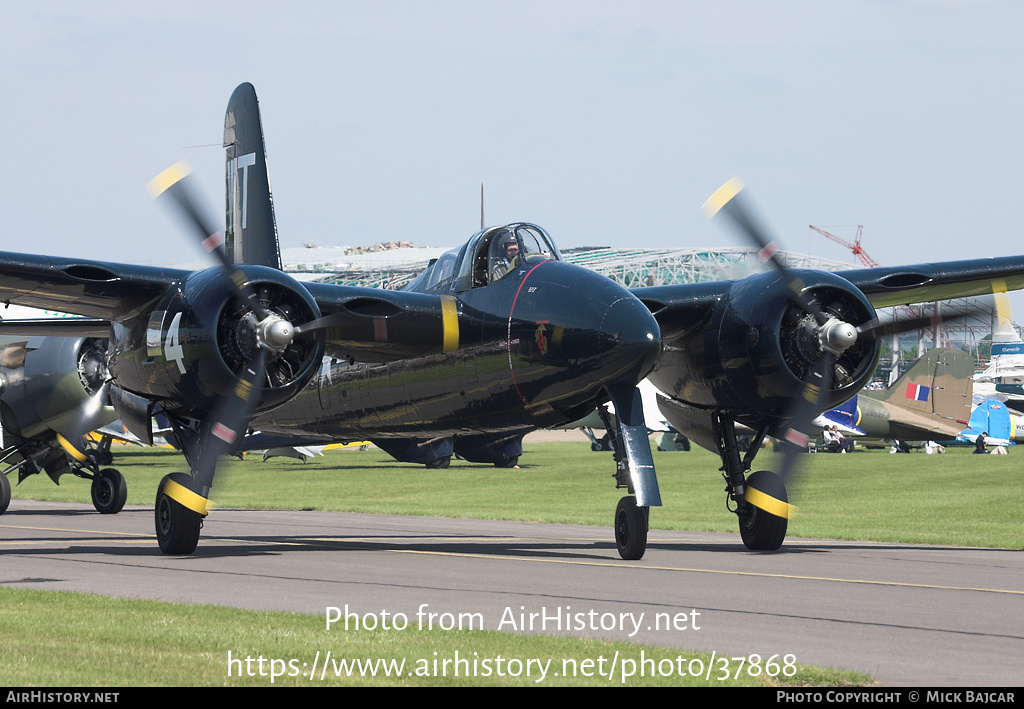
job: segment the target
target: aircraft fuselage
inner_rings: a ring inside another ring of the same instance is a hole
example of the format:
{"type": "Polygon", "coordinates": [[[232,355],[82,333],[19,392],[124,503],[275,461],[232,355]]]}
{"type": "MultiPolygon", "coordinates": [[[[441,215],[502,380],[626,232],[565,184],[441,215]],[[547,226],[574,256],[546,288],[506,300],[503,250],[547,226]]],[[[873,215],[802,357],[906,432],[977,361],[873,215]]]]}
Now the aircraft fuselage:
{"type": "Polygon", "coordinates": [[[645,306],[622,287],[592,271],[551,259],[528,263],[496,284],[457,294],[458,347],[453,351],[383,363],[348,363],[335,360],[324,364],[311,382],[293,400],[254,420],[253,425],[263,431],[330,440],[373,436],[454,435],[462,433],[496,433],[532,427],[545,427],[574,420],[605,397],[604,386],[608,380],[637,381],[652,367],[661,348],[658,325],[645,306]]]}

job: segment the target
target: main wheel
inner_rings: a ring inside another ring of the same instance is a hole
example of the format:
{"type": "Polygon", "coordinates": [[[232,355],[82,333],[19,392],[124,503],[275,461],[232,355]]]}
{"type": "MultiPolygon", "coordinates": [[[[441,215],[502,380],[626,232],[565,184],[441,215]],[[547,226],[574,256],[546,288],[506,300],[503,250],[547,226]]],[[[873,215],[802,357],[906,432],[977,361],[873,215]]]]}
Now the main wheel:
{"type": "Polygon", "coordinates": [[[492,464],[494,468],[512,469],[517,468],[519,456],[513,456],[504,458],[492,464]]]}
{"type": "Polygon", "coordinates": [[[192,477],[182,473],[174,473],[163,478],[158,489],[155,507],[155,525],[158,542],[162,552],[171,555],[189,555],[197,548],[203,516],[185,507],[170,497],[164,490],[169,480],[185,485],[192,477]]]}
{"type": "MultiPolygon", "coordinates": [[[[779,549],[784,541],[788,525],[788,519],[774,515],[756,507],[751,507],[750,514],[740,514],[739,524],[742,541],[748,549],[756,551],[773,551],[779,549]]],[[[746,483],[749,488],[753,488],[778,500],[788,503],[788,496],[782,479],[771,471],[758,471],[748,477],[746,483]]]]}
{"type": "Polygon", "coordinates": [[[634,496],[622,497],[616,508],[614,527],[616,543],[620,557],[626,560],[637,560],[643,557],[646,547],[649,524],[649,507],[638,507],[634,496]]]}
{"type": "Polygon", "coordinates": [[[8,507],[11,499],[11,489],[9,481],[6,474],[0,473],[0,514],[4,513],[8,507]]]}
{"type": "Polygon", "coordinates": [[[424,464],[427,469],[445,469],[449,468],[451,460],[451,456],[446,456],[434,459],[424,464]]]}
{"type": "Polygon", "coordinates": [[[96,510],[102,514],[115,514],[121,511],[126,501],[127,489],[123,475],[115,469],[110,468],[99,471],[93,478],[91,489],[92,501],[96,510]]]}

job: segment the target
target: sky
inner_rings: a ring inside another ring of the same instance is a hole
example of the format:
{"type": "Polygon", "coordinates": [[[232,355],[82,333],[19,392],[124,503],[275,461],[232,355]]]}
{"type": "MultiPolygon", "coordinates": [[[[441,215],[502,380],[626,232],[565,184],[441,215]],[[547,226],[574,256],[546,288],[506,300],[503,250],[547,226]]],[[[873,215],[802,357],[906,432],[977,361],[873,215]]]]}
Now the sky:
{"type": "Polygon", "coordinates": [[[221,218],[224,197],[223,113],[236,85],[251,81],[259,95],[281,244],[355,245],[405,239],[422,246],[457,246],[479,228],[480,184],[485,184],[487,224],[527,221],[544,226],[562,248],[586,245],[658,248],[740,245],[725,225],[707,221],[699,207],[724,181],[739,174],[761,214],[787,249],[853,263],[851,253],[808,230],[813,223],[850,240],[862,223],[864,248],[883,266],[1023,253],[1018,220],[1024,158],[1024,4],[1015,0],[638,0],[336,1],[19,2],[0,0],[4,28],[0,51],[0,208],[4,250],[161,265],[198,258],[177,221],[145,193],[148,180],[183,158],[192,165],[214,217],[221,218]]]}

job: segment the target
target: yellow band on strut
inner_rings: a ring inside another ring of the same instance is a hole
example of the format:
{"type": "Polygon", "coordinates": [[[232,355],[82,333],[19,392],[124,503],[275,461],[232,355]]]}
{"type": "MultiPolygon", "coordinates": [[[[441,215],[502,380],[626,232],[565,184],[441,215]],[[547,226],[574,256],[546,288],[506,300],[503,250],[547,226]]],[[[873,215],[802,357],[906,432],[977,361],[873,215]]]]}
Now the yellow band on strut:
{"type": "Polygon", "coordinates": [[[703,205],[702,209],[708,218],[712,218],[746,186],[738,177],[734,177],[727,182],[714,193],[703,205]]]}
{"type": "Polygon", "coordinates": [[[179,162],[162,172],[148,184],[148,190],[153,198],[157,197],[191,172],[191,168],[184,162],[179,162]]]}
{"type": "Polygon", "coordinates": [[[60,434],[56,434],[56,439],[62,448],[77,461],[83,463],[88,460],[87,456],[85,455],[60,434]]]}
{"type": "Polygon", "coordinates": [[[781,518],[790,519],[796,512],[796,507],[771,496],[756,489],[748,486],[745,491],[744,498],[748,503],[764,511],[781,518]]]}
{"type": "Polygon", "coordinates": [[[208,500],[195,492],[172,480],[167,480],[164,485],[163,491],[170,497],[183,506],[205,517],[208,515],[208,500]]]}
{"type": "Polygon", "coordinates": [[[451,352],[457,350],[459,345],[459,328],[457,306],[456,298],[452,296],[441,296],[442,324],[443,331],[442,348],[442,352],[451,352]]]}

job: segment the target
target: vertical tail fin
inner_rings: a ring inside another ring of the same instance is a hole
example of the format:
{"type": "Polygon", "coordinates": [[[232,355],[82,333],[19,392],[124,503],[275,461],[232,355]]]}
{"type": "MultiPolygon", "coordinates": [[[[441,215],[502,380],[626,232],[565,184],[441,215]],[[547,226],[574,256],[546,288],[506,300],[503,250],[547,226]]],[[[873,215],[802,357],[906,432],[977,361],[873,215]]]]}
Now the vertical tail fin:
{"type": "Polygon", "coordinates": [[[278,269],[282,268],[276,224],[258,102],[254,88],[250,83],[243,83],[237,87],[230,98],[225,117],[223,144],[226,150],[226,248],[228,256],[234,263],[271,266],[278,269]]]}
{"type": "Polygon", "coordinates": [[[972,442],[976,439],[977,435],[984,432],[991,443],[998,445],[1005,445],[1013,439],[1014,426],[1012,421],[1015,417],[1011,416],[1005,404],[996,400],[986,400],[975,409],[970,418],[969,424],[970,428],[963,431],[961,437],[972,442]]]}
{"type": "Polygon", "coordinates": [[[891,405],[924,414],[933,414],[952,419],[966,419],[972,402],[974,360],[970,355],[956,348],[938,348],[929,351],[922,357],[880,397],[891,405]]]}

